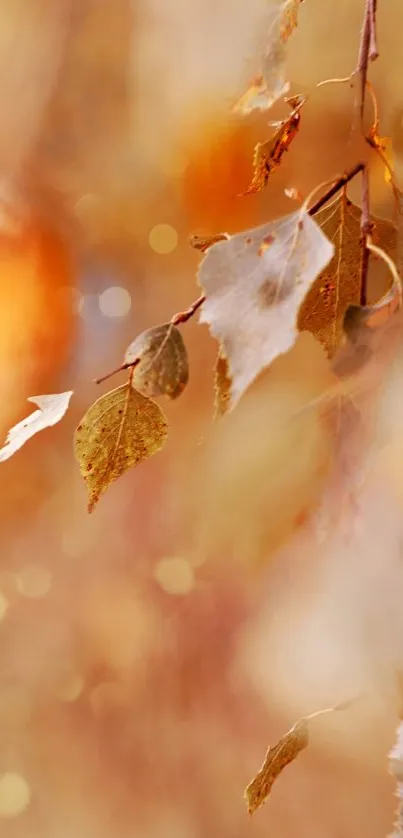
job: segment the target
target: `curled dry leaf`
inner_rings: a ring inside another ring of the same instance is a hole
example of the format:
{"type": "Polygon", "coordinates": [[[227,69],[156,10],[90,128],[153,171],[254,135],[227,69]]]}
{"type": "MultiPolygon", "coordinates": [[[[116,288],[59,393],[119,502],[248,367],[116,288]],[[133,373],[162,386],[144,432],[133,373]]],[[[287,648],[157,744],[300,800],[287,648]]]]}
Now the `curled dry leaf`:
{"type": "Polygon", "coordinates": [[[217,242],[229,239],[229,234],[225,233],[218,233],[214,234],[208,234],[204,235],[192,234],[189,237],[189,244],[194,248],[203,252],[204,252],[210,247],[217,242]]]}
{"type": "Polygon", "coordinates": [[[288,118],[277,125],[274,136],[264,143],[259,143],[255,146],[253,162],[253,177],[250,185],[244,194],[249,194],[261,191],[266,185],[270,176],[276,169],[280,165],[283,155],[288,149],[291,143],[297,134],[299,128],[300,118],[300,110],[305,101],[303,97],[292,97],[289,102],[293,109],[288,118]]]}
{"type": "Polygon", "coordinates": [[[30,414],[28,417],[17,424],[8,432],[4,446],[0,450],[0,462],[7,460],[29,440],[33,436],[38,432],[56,424],[62,419],[68,408],[73,391],[69,391],[58,394],[53,394],[28,397],[28,401],[37,405],[39,409],[30,414]]]}
{"type": "Polygon", "coordinates": [[[259,72],[250,83],[246,90],[233,106],[234,111],[246,114],[256,109],[267,110],[282,96],[288,91],[289,87],[285,74],[286,64],[286,43],[297,24],[298,9],[303,0],[280,0],[280,2],[271,2],[267,11],[267,32],[259,72]]]}
{"type": "Polygon", "coordinates": [[[170,322],[145,330],[130,345],[125,354],[124,363],[129,364],[140,359],[133,371],[133,384],[144,395],[151,397],[166,395],[172,399],[177,398],[183,391],[188,381],[189,376],[187,351],[181,334],[178,328],[170,322]]]}
{"type": "Polygon", "coordinates": [[[349,338],[355,343],[357,331],[382,327],[401,306],[402,302],[402,290],[401,283],[395,264],[384,251],[371,243],[369,243],[367,248],[388,263],[391,273],[392,279],[392,283],[390,288],[377,303],[372,305],[360,306],[350,306],[347,310],[344,317],[343,326],[344,330],[349,338]]]}
{"type": "Polygon", "coordinates": [[[77,428],[75,434],[75,455],[80,467],[81,473],[86,483],[89,495],[88,510],[92,511],[99,498],[112,482],[120,477],[131,467],[137,465],[151,456],[163,447],[167,437],[167,421],[159,405],[136,390],[128,383],[103,395],[89,408],[77,428]]]}
{"type": "Polygon", "coordinates": [[[208,323],[212,334],[221,343],[221,352],[227,359],[232,380],[231,395],[231,408],[237,403],[242,394],[262,369],[293,345],[297,337],[296,318],[299,307],[314,280],[332,258],[334,248],[312,218],[303,209],[260,227],[232,236],[228,241],[218,243],[208,250],[199,269],[199,282],[206,296],[199,321],[208,323]]]}
{"type": "Polygon", "coordinates": [[[246,788],[244,796],[247,802],[249,814],[253,814],[266,800],[270,793],[275,781],[286,766],[295,760],[299,753],[309,745],[309,728],[306,720],[302,719],[282,737],[276,745],[269,747],[262,766],[256,775],[246,788]]]}
{"type": "Polygon", "coordinates": [[[309,722],[318,717],[331,713],[346,710],[361,697],[343,702],[335,706],[319,710],[300,720],[273,746],[268,748],[262,767],[245,790],[244,796],[248,805],[248,810],[251,815],[265,802],[271,791],[273,784],[285,767],[295,760],[299,753],[309,745],[309,722]]]}
{"type": "MultiPolygon", "coordinates": [[[[335,244],[335,253],[333,259],[320,274],[303,300],[298,313],[298,330],[303,331],[310,331],[323,346],[329,358],[333,358],[342,343],[344,317],[349,306],[358,306],[360,298],[361,266],[362,251],[361,242],[361,210],[342,194],[336,201],[316,214],[315,218],[325,234],[335,244]]],[[[373,218],[374,230],[374,240],[379,241],[387,252],[391,252],[395,246],[395,230],[392,224],[386,220],[373,218]]],[[[386,269],[378,278],[384,282],[387,275],[386,269]]]]}
{"type": "Polygon", "coordinates": [[[215,393],[215,415],[217,418],[224,415],[227,411],[231,400],[231,380],[227,358],[219,352],[216,360],[214,389],[215,393]]]}

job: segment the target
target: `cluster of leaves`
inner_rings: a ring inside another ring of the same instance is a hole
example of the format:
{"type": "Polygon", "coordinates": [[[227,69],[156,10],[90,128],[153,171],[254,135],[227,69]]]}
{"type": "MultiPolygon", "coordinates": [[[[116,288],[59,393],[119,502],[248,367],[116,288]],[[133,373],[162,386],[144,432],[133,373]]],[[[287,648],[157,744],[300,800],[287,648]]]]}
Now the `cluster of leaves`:
{"type": "MultiPolygon", "coordinates": [[[[189,379],[188,355],[180,328],[200,309],[200,322],[207,324],[218,345],[215,380],[217,418],[233,409],[259,373],[279,356],[292,348],[300,332],[309,331],[319,341],[338,375],[338,352],[346,345],[356,345],[361,332],[376,329],[401,305],[401,281],[393,258],[396,251],[396,224],[370,216],[367,167],[360,163],[334,181],[314,205],[310,195],[294,212],[256,228],[231,235],[220,231],[204,237],[192,236],[190,242],[202,255],[197,277],[202,294],[186,311],[174,315],[170,321],[146,330],[130,344],[117,371],[128,371],[127,383],[102,395],[87,411],[75,431],[75,455],[88,491],[88,508],[91,512],[109,485],[128,470],[162,449],[169,429],[163,411],[155,399],[160,397],[179,398],[189,379]],[[363,204],[361,209],[348,199],[345,185],[360,173],[363,178],[363,204]],[[369,281],[369,257],[384,271],[372,296],[369,281]]],[[[269,7],[268,37],[258,74],[233,107],[244,115],[255,109],[266,110],[287,92],[285,45],[296,27],[299,8],[303,0],[283,0],[269,7]]],[[[274,135],[256,146],[253,161],[253,177],[246,194],[265,188],[299,131],[305,96],[284,99],[291,111],[283,121],[274,124],[274,135]]],[[[278,774],[309,744],[308,718],[296,724],[267,754],[263,765],[245,792],[250,813],[265,801],[278,774]]],[[[72,391],[60,394],[30,398],[40,409],[11,429],[0,453],[0,462],[10,457],[34,434],[61,421],[68,408],[72,391]]],[[[366,89],[368,60],[376,58],[375,23],[375,0],[367,0],[357,69],[353,72],[361,79],[361,112],[366,89]]],[[[400,215],[403,203],[386,150],[385,139],[379,137],[376,103],[375,118],[366,141],[384,161],[400,215]]]]}

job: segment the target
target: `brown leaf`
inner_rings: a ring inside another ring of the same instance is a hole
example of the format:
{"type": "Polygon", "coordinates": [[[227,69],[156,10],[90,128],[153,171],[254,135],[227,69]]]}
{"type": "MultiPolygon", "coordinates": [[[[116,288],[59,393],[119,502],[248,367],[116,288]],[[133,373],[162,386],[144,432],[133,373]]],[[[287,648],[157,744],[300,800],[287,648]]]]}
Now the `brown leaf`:
{"type": "MultiPolygon", "coordinates": [[[[332,260],[320,274],[305,297],[299,309],[297,324],[300,331],[309,330],[324,347],[327,354],[331,359],[335,355],[343,340],[343,324],[345,313],[349,306],[358,306],[360,298],[361,262],[362,254],[361,241],[361,210],[342,195],[333,203],[316,214],[315,218],[325,234],[335,244],[335,254],[332,260]]],[[[386,220],[373,218],[374,227],[373,236],[375,241],[380,241],[387,252],[393,250],[395,243],[395,231],[392,224],[386,220]]],[[[387,271],[383,265],[379,265],[379,273],[375,298],[379,295],[378,288],[388,286],[387,271]]]]}
{"type": "Polygon", "coordinates": [[[295,760],[299,753],[309,745],[309,728],[306,720],[302,719],[281,738],[277,744],[269,748],[262,766],[254,778],[246,788],[244,795],[248,805],[249,814],[253,814],[266,800],[271,791],[273,784],[285,767],[295,760]]]}
{"type": "Polygon", "coordinates": [[[249,84],[246,90],[233,106],[234,111],[246,114],[256,109],[265,110],[271,107],[273,103],[286,93],[289,87],[285,74],[286,66],[286,42],[297,25],[297,17],[299,6],[302,0],[285,0],[279,3],[270,3],[267,12],[267,34],[261,59],[259,71],[249,84]]]}
{"type": "Polygon", "coordinates": [[[151,397],[166,395],[173,400],[183,392],[189,377],[187,351],[181,334],[178,328],[170,322],[145,330],[130,345],[125,354],[124,363],[129,364],[140,358],[140,360],[133,371],[133,382],[137,389],[144,395],[151,397]]]}
{"type": "Polygon", "coordinates": [[[286,152],[298,132],[300,120],[300,109],[305,100],[296,96],[296,99],[290,100],[290,104],[294,106],[292,112],[288,118],[280,123],[273,137],[264,143],[259,143],[255,146],[253,162],[253,177],[250,185],[244,194],[249,194],[261,191],[266,185],[270,176],[280,164],[284,153],[286,152]]]}
{"type": "Polygon", "coordinates": [[[270,793],[274,783],[285,767],[295,760],[299,753],[309,745],[309,722],[318,717],[335,712],[344,711],[360,700],[361,696],[357,696],[356,698],[341,702],[335,706],[316,711],[298,721],[276,744],[268,749],[262,767],[245,790],[244,796],[247,801],[249,814],[253,814],[266,800],[270,793]]]}
{"type": "Polygon", "coordinates": [[[223,416],[228,410],[231,398],[231,379],[229,371],[228,359],[223,355],[219,353],[216,360],[215,373],[215,382],[214,386],[215,392],[215,415],[217,418],[223,416]]]}
{"type": "Polygon", "coordinates": [[[0,462],[7,460],[29,440],[33,436],[38,432],[56,424],[62,419],[67,410],[73,391],[68,391],[63,393],[57,394],[34,396],[28,398],[29,401],[37,405],[39,409],[30,414],[27,418],[18,423],[9,431],[4,445],[0,450],[0,462]]]}
{"type": "Polygon", "coordinates": [[[89,495],[88,512],[92,511],[99,498],[112,482],[120,477],[131,467],[139,464],[162,448],[167,438],[167,424],[165,416],[158,405],[138,392],[128,383],[103,395],[89,408],[77,428],[75,434],[75,455],[80,467],[81,473],[86,483],[89,495]]]}
{"type": "Polygon", "coordinates": [[[311,284],[331,259],[334,248],[308,213],[303,209],[257,228],[233,236],[227,241],[219,242],[205,254],[199,270],[199,281],[206,296],[200,316],[200,322],[208,323],[211,331],[221,344],[221,352],[227,359],[232,380],[231,393],[231,408],[235,405],[243,393],[261,370],[272,362],[277,356],[291,348],[297,338],[296,319],[298,309],[311,284]]]}
{"type": "Polygon", "coordinates": [[[204,252],[210,247],[214,244],[220,241],[228,240],[230,234],[224,233],[218,233],[214,234],[207,234],[203,236],[196,234],[191,234],[189,237],[189,244],[194,248],[203,252],[204,252]]]}

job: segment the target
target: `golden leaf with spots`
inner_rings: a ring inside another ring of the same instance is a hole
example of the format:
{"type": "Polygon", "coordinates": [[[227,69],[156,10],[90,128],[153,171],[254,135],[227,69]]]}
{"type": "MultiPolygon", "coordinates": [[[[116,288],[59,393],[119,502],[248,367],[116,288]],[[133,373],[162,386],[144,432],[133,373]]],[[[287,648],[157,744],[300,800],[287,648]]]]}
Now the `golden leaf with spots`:
{"type": "Polygon", "coordinates": [[[215,393],[215,417],[218,418],[222,416],[228,411],[231,398],[231,378],[227,358],[219,352],[216,360],[214,389],[215,393]]]}
{"type": "Polygon", "coordinates": [[[170,322],[145,330],[130,345],[126,352],[124,360],[126,365],[140,359],[133,371],[133,384],[144,395],[151,397],[166,395],[172,399],[177,398],[183,391],[188,381],[189,375],[187,351],[181,334],[178,328],[170,322]]]}
{"type": "Polygon", "coordinates": [[[116,480],[130,468],[141,463],[162,448],[167,438],[167,421],[159,405],[127,384],[105,394],[90,407],[77,427],[74,440],[75,454],[82,475],[86,483],[89,495],[88,512],[92,511],[100,497],[112,482],[116,480]]]}
{"type": "Polygon", "coordinates": [[[277,744],[269,748],[262,766],[245,791],[245,798],[247,802],[249,814],[253,814],[266,800],[270,793],[274,783],[285,767],[295,760],[299,753],[307,747],[309,742],[309,731],[307,721],[304,718],[281,738],[277,744]]]}
{"type": "MultiPolygon", "coordinates": [[[[362,253],[361,242],[361,210],[342,194],[336,201],[316,214],[315,219],[335,247],[334,257],[318,277],[306,295],[299,309],[297,323],[299,331],[310,331],[323,346],[328,356],[332,359],[343,341],[343,324],[345,313],[350,306],[358,306],[360,299],[361,264],[362,253]]],[[[390,283],[387,266],[377,260],[371,259],[368,277],[368,294],[370,303],[379,299],[388,290],[390,283]]],[[[375,243],[380,242],[387,253],[393,252],[395,245],[395,230],[392,224],[386,220],[373,218],[374,229],[372,236],[375,243]]]]}

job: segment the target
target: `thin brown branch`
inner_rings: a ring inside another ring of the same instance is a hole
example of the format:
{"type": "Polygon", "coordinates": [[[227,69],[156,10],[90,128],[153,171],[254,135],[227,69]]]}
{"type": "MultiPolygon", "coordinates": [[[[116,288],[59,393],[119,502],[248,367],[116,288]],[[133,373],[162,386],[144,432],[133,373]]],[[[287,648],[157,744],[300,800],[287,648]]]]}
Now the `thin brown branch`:
{"type": "Polygon", "coordinates": [[[369,0],[369,12],[370,34],[369,56],[369,60],[373,61],[377,58],[379,54],[377,45],[376,24],[377,0],[369,0]]]}
{"type": "Polygon", "coordinates": [[[360,305],[365,306],[367,303],[367,287],[369,260],[369,252],[368,245],[373,227],[370,217],[369,208],[369,181],[368,170],[367,166],[363,169],[362,176],[362,202],[361,227],[361,245],[362,249],[360,279],[360,305]]]}
{"type": "Polygon", "coordinates": [[[364,19],[361,33],[357,63],[355,74],[360,75],[360,112],[361,122],[363,121],[365,98],[369,61],[374,61],[378,56],[376,33],[376,12],[377,0],[366,0],[365,4],[364,19]]]}
{"type": "Polygon", "coordinates": [[[337,179],[321,198],[316,201],[308,211],[311,216],[313,216],[339,191],[358,174],[365,169],[365,163],[360,162],[337,179]]]}
{"type": "Polygon", "coordinates": [[[201,295],[198,299],[194,301],[190,307],[186,311],[179,312],[172,317],[170,321],[172,325],[178,325],[187,322],[195,313],[201,306],[204,303],[206,298],[205,295],[201,295]]]}
{"type": "Polygon", "coordinates": [[[128,363],[124,363],[115,369],[94,380],[94,383],[99,384],[112,377],[118,373],[118,372],[123,371],[127,369],[133,370],[136,365],[140,362],[140,358],[136,358],[133,362],[128,363]]]}

